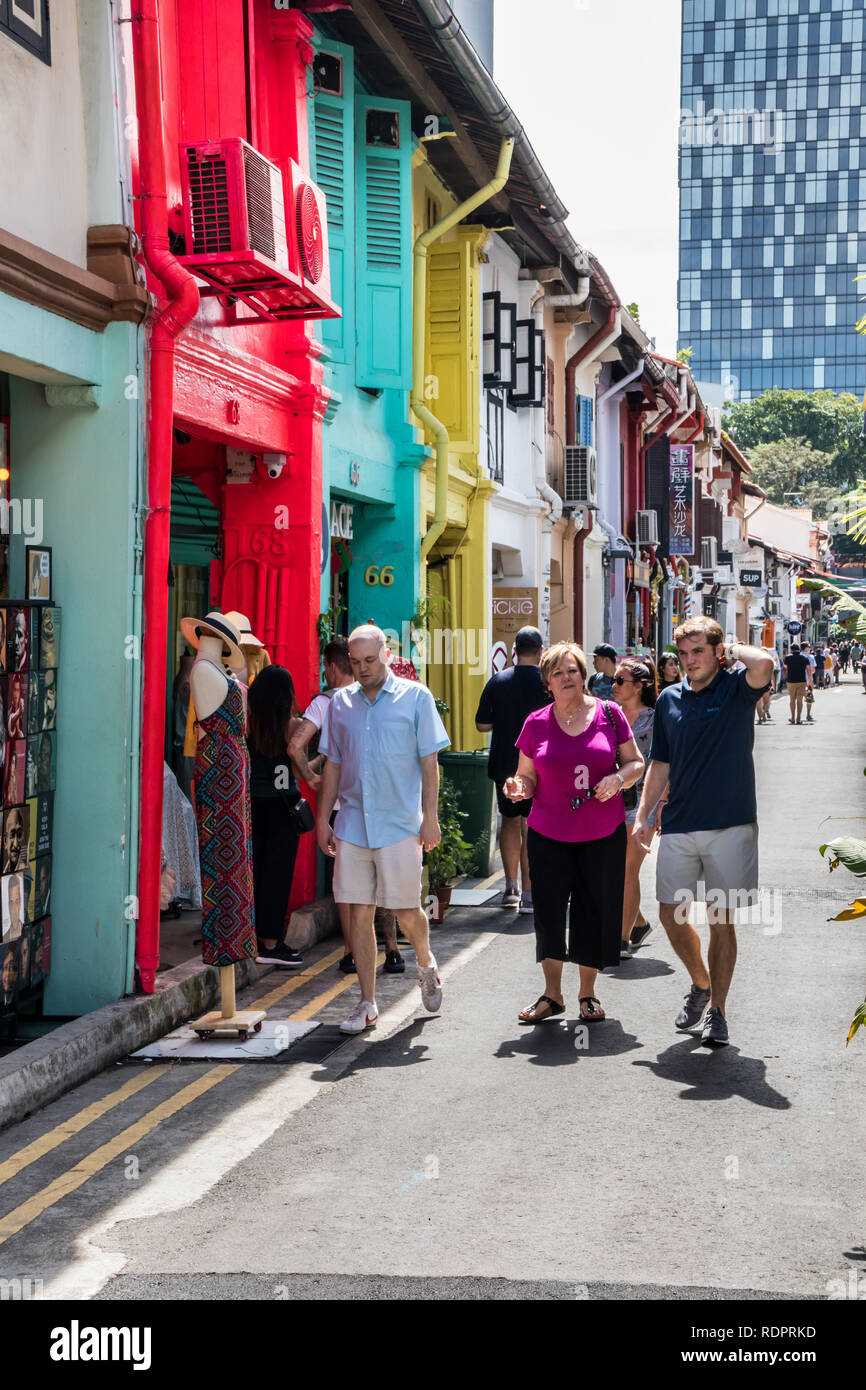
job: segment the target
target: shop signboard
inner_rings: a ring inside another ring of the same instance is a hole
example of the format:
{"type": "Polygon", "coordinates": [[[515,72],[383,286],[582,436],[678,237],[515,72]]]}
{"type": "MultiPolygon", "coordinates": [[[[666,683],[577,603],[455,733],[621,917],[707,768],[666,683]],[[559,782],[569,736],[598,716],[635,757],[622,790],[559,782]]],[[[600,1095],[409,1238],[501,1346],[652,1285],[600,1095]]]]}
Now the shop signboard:
{"type": "Polygon", "coordinates": [[[669,555],[693,555],[695,549],[694,530],[694,445],[682,445],[672,447],[670,453],[669,494],[669,555]]]}
{"type": "Polygon", "coordinates": [[[538,626],[538,588],[501,587],[494,590],[492,605],[491,646],[492,672],[498,673],[513,664],[513,648],[515,635],[524,626],[538,626]]]}
{"type": "Polygon", "coordinates": [[[740,582],[745,587],[754,588],[763,585],[763,575],[761,569],[742,569],[740,572],[740,582]]]}

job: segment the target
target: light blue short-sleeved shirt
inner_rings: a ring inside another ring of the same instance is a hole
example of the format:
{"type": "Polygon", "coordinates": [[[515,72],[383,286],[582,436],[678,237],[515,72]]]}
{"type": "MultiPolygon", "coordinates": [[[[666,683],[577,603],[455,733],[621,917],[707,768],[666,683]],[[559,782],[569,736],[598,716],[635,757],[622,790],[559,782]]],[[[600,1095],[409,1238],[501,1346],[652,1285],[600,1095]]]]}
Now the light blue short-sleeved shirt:
{"type": "Polygon", "coordinates": [[[339,796],[341,807],[334,826],[335,837],[366,848],[381,848],[418,833],[421,825],[421,759],[448,746],[450,742],[429,690],[418,682],[401,679],[390,672],[371,703],[363,693],[358,681],[336,690],[331,698],[329,715],[318,748],[331,761],[340,765],[339,796]]]}

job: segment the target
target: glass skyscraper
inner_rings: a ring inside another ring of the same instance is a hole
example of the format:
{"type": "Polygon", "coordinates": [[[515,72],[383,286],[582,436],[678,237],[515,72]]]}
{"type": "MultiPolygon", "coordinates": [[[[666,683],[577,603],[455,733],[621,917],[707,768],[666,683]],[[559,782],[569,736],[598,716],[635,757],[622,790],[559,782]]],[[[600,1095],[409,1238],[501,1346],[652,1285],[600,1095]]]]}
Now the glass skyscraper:
{"type": "Polygon", "coordinates": [[[679,346],[694,348],[691,367],[697,380],[722,383],[729,399],[746,399],[771,387],[846,390],[861,396],[866,386],[866,340],[853,331],[866,285],[852,283],[866,268],[866,75],[864,68],[864,0],[683,0],[680,144],[680,229],[679,346]]]}

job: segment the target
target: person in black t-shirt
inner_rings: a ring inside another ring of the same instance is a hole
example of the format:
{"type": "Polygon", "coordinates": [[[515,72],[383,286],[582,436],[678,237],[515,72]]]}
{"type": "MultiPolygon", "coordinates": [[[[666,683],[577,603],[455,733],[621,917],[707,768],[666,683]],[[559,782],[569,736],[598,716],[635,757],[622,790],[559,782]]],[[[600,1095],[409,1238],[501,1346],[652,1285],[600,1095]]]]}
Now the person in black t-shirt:
{"type": "Polygon", "coordinates": [[[487,774],[496,786],[497,800],[502,819],[499,843],[506,879],[503,906],[518,906],[521,913],[532,913],[532,898],[526,846],[526,820],[532,805],[531,798],[514,803],[504,796],[504,782],[516,773],[519,757],[516,742],[527,716],[549,702],[550,697],[541,678],[539,667],[543,646],[541,633],[535,627],[524,627],[518,631],[515,640],[516,665],[492,677],[483,690],[476,714],[476,728],[481,732],[491,732],[487,774]],[[518,895],[518,864],[520,868],[523,892],[518,895]]]}
{"type": "Polygon", "coordinates": [[[794,644],[790,653],[782,659],[786,672],[790,711],[789,723],[801,724],[803,703],[806,687],[811,684],[811,664],[807,656],[802,653],[798,645],[794,644]]]}

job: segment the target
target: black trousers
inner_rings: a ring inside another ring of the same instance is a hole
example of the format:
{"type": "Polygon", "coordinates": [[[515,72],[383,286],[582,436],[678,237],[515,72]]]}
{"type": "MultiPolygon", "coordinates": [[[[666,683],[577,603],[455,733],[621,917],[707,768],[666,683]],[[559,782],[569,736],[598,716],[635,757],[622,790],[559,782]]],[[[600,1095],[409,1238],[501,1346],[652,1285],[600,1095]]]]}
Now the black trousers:
{"type": "Polygon", "coordinates": [[[588,841],[566,842],[551,839],[529,828],[527,836],[536,936],[536,959],[566,960],[591,968],[619,965],[627,841],[626,825],[622,824],[608,836],[588,841]]]}
{"type": "Polygon", "coordinates": [[[299,836],[291,825],[289,808],[280,797],[254,796],[251,801],[254,894],[256,934],[259,939],[284,941],[286,928],[286,916],[299,840],[299,836]]]}

